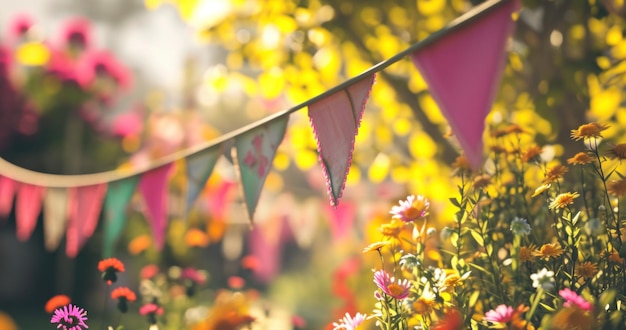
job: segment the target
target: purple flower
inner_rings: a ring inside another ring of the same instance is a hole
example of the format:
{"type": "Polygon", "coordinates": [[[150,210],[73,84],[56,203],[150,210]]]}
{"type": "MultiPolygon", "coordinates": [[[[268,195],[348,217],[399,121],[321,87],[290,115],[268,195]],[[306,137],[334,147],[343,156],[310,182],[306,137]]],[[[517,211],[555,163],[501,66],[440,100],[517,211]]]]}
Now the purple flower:
{"type": "Polygon", "coordinates": [[[374,275],[374,283],[386,294],[396,299],[400,300],[405,299],[408,295],[410,291],[411,285],[407,279],[395,281],[397,280],[393,277],[389,277],[391,276],[383,270],[377,270],[374,275]]]}
{"type": "Polygon", "coordinates": [[[339,323],[335,322],[333,324],[333,330],[337,330],[341,329],[352,330],[356,329],[366,318],[367,316],[366,314],[362,314],[357,312],[355,316],[353,317],[348,313],[347,312],[343,318],[339,320],[339,323]]]}
{"type": "Polygon", "coordinates": [[[83,309],[71,304],[70,304],[63,307],[56,309],[51,319],[51,323],[57,324],[57,329],[68,330],[81,330],[86,329],[89,327],[85,324],[87,312],[83,309]]]}
{"type": "Polygon", "coordinates": [[[563,290],[559,290],[559,294],[566,302],[562,305],[565,307],[577,306],[579,308],[583,310],[590,311],[592,310],[592,304],[584,299],[583,297],[579,296],[576,292],[569,289],[568,287],[563,290]]]}
{"type": "Polygon", "coordinates": [[[502,304],[497,306],[495,310],[490,310],[485,314],[484,319],[486,321],[502,323],[511,322],[514,310],[511,306],[507,306],[502,304]]]}
{"type": "Polygon", "coordinates": [[[409,223],[419,219],[424,218],[428,214],[428,210],[430,205],[429,201],[423,196],[419,195],[409,195],[406,200],[400,200],[399,205],[393,206],[390,212],[393,216],[391,217],[395,219],[400,219],[404,222],[409,223]]]}

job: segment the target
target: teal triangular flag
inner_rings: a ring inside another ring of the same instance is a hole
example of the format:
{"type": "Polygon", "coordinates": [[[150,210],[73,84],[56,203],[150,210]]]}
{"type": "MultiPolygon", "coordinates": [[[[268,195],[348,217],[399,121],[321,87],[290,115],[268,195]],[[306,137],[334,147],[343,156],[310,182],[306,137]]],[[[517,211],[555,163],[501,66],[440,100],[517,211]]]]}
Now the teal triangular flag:
{"type": "Polygon", "coordinates": [[[284,136],[287,127],[288,117],[284,116],[275,119],[238,137],[235,143],[236,157],[234,157],[239,168],[239,174],[243,190],[244,200],[245,200],[250,221],[252,221],[259,197],[265,180],[271,168],[276,151],[284,136]]]}
{"type": "Polygon", "coordinates": [[[127,218],[126,211],[127,206],[134,193],[140,176],[133,176],[118,181],[114,181],[109,184],[104,205],[104,236],[103,257],[112,257],[115,249],[115,244],[124,227],[127,218]]]}
{"type": "Polygon", "coordinates": [[[187,191],[186,202],[186,210],[188,211],[198,197],[205,185],[213,170],[216,163],[219,158],[221,150],[220,146],[217,146],[192,155],[186,158],[187,191]]]}

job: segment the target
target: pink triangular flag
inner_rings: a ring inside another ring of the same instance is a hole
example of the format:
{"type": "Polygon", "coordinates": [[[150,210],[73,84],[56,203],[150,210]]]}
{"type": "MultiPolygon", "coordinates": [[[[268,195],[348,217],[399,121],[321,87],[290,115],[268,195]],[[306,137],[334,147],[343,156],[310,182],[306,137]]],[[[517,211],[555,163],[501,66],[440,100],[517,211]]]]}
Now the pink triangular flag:
{"type": "Polygon", "coordinates": [[[18,188],[19,183],[7,177],[0,176],[0,218],[4,218],[8,217],[13,206],[13,199],[18,188]]]}
{"type": "Polygon", "coordinates": [[[326,179],[331,205],[337,205],[342,195],[348,173],[350,168],[355,140],[369,94],[376,76],[371,75],[348,87],[310,105],[308,109],[308,114],[317,140],[319,157],[326,179]]]}
{"type": "Polygon", "coordinates": [[[473,168],[477,169],[481,166],[483,158],[483,144],[482,137],[485,125],[484,121],[492,106],[505,63],[507,39],[512,33],[514,25],[512,13],[519,8],[519,0],[510,0],[503,3],[489,12],[460,27],[412,54],[412,60],[428,84],[431,95],[438,104],[442,112],[447,119],[467,158],[473,168]]]}
{"type": "Polygon", "coordinates": [[[167,188],[168,178],[173,162],[147,172],[142,175],[139,184],[139,189],[144,199],[146,207],[146,217],[151,226],[156,246],[159,250],[163,248],[165,241],[165,233],[167,226],[168,207],[167,188]]]}
{"type": "Polygon", "coordinates": [[[95,184],[97,185],[74,187],[69,189],[68,212],[68,224],[66,236],[67,240],[66,245],[66,253],[68,257],[74,258],[86,242],[93,234],[97,226],[99,217],[107,187],[107,184],[95,184]]]}
{"type": "Polygon", "coordinates": [[[328,207],[326,211],[329,217],[331,231],[333,238],[335,242],[341,241],[343,239],[349,234],[354,222],[356,214],[356,206],[352,203],[343,204],[335,207],[336,208],[328,207]]]}
{"type": "Polygon", "coordinates": [[[68,189],[64,188],[48,188],[45,195],[43,205],[44,236],[45,248],[49,251],[54,251],[59,245],[65,232],[68,216],[67,208],[68,200],[68,189]]]}
{"type": "Polygon", "coordinates": [[[17,238],[21,241],[27,241],[31,235],[36,226],[37,220],[41,209],[43,197],[45,192],[44,187],[21,183],[17,191],[16,212],[17,238]]]}

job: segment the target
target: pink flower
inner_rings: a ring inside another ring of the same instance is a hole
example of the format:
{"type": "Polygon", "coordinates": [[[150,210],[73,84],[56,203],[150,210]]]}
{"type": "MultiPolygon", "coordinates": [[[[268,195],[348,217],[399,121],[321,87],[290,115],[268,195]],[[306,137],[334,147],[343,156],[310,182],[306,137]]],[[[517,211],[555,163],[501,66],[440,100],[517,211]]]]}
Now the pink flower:
{"type": "MultiPolygon", "coordinates": [[[[132,82],[132,76],[128,69],[121,63],[117,59],[114,55],[106,51],[91,51],[86,53],[82,59],[80,72],[81,78],[81,83],[84,85],[93,83],[98,81],[98,79],[111,79],[120,89],[126,89],[130,87],[132,82]]],[[[100,83],[102,89],[104,89],[102,92],[108,96],[112,92],[108,90],[110,86],[100,83]]]]}
{"type": "Polygon", "coordinates": [[[83,309],[71,304],[70,304],[60,308],[56,309],[51,319],[51,323],[57,324],[57,329],[68,330],[81,330],[89,328],[85,323],[87,320],[87,312],[83,309]]]}
{"type": "Polygon", "coordinates": [[[163,308],[153,303],[149,303],[140,307],[139,312],[139,314],[143,316],[147,316],[148,322],[151,324],[156,324],[157,322],[156,315],[163,315],[163,308]]]}
{"type": "Polygon", "coordinates": [[[377,270],[374,275],[374,283],[386,294],[396,299],[400,300],[405,299],[408,295],[410,291],[411,286],[410,282],[406,279],[396,281],[395,277],[390,277],[390,275],[383,270],[377,270]]]}
{"type": "Polygon", "coordinates": [[[391,217],[395,219],[400,219],[405,222],[409,223],[424,217],[428,214],[428,210],[430,205],[429,201],[423,196],[419,195],[409,195],[406,200],[400,200],[399,203],[400,205],[393,206],[390,212],[393,216],[391,217]]]}
{"type": "Polygon", "coordinates": [[[356,329],[366,318],[367,316],[366,314],[356,313],[357,314],[353,317],[348,313],[347,312],[343,318],[339,320],[339,323],[335,322],[333,324],[333,330],[337,330],[341,329],[352,330],[356,329]]]}
{"type": "Polygon", "coordinates": [[[579,296],[576,292],[569,289],[570,288],[566,288],[559,291],[559,295],[565,300],[564,307],[576,306],[583,310],[590,311],[592,310],[592,304],[584,299],[583,297],[579,296]]]}
{"type": "Polygon", "coordinates": [[[19,42],[19,40],[25,37],[25,36],[34,25],[35,24],[34,19],[30,16],[26,14],[19,14],[14,17],[10,25],[8,39],[12,42],[19,42]]]}
{"type": "Polygon", "coordinates": [[[490,310],[485,314],[484,319],[486,321],[502,323],[510,322],[513,316],[514,310],[511,306],[507,306],[503,304],[497,306],[495,310],[490,310]]]}
{"type": "Polygon", "coordinates": [[[191,267],[188,267],[183,269],[181,275],[181,279],[187,279],[198,285],[202,285],[206,283],[206,278],[201,272],[196,269],[191,267]]]}
{"type": "Polygon", "coordinates": [[[80,50],[88,48],[90,44],[91,40],[91,24],[87,19],[79,17],[68,21],[65,24],[62,31],[62,41],[66,47],[80,49],[80,50]]]}
{"type": "Polygon", "coordinates": [[[130,111],[119,115],[114,118],[111,126],[112,134],[123,137],[130,136],[136,136],[140,133],[143,128],[143,119],[141,114],[137,111],[130,111]]]}

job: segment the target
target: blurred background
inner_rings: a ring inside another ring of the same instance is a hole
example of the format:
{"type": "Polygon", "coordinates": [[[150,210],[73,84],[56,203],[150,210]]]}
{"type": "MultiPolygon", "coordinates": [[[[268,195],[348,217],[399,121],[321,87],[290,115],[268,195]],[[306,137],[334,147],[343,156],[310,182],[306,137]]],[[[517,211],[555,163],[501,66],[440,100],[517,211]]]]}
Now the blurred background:
{"type": "MultiPolygon", "coordinates": [[[[326,0],[292,1],[264,0],[24,0],[0,3],[0,156],[17,165],[45,173],[78,174],[141,166],[206,141],[315,96],[427,37],[481,1],[447,0],[342,1],[326,0]]],[[[116,254],[128,267],[119,282],[138,289],[141,268],[154,263],[171,276],[171,266],[201,268],[209,277],[196,304],[212,305],[218,289],[242,287],[232,279],[243,278],[243,288],[255,291],[254,304],[270,329],[292,328],[296,322],[301,328],[320,329],[346,312],[368,310],[373,301],[368,258],[361,255],[362,247],[379,239],[378,224],[387,219],[390,206],[407,194],[420,193],[431,200],[431,217],[439,229],[454,218],[447,199],[457,192],[450,178],[450,166],[458,155],[456,143],[419,73],[407,58],[379,74],[360,128],[344,197],[336,210],[329,206],[323,175],[317,160],[317,147],[304,109],[293,114],[259,202],[253,230],[248,224],[229,154],[221,158],[194,210],[183,211],[184,170],[178,166],[170,183],[170,208],[167,246],[161,253],[154,250],[140,200],[134,198],[116,254]]],[[[571,157],[570,130],[591,119],[612,124],[605,136],[618,142],[625,135],[624,96],[626,63],[625,6],[621,0],[525,1],[519,15],[498,97],[487,123],[491,128],[516,123],[527,131],[523,138],[542,145],[547,160],[571,157]]],[[[75,260],[66,257],[62,248],[48,252],[44,246],[41,220],[28,243],[15,239],[15,214],[0,219],[0,311],[11,316],[20,329],[42,329],[50,321],[42,306],[49,297],[63,292],[88,309],[93,320],[112,315],[115,304],[102,311],[104,289],[96,267],[102,252],[101,227],[75,260]]],[[[126,328],[144,328],[145,322],[137,317],[126,328]]]]}

